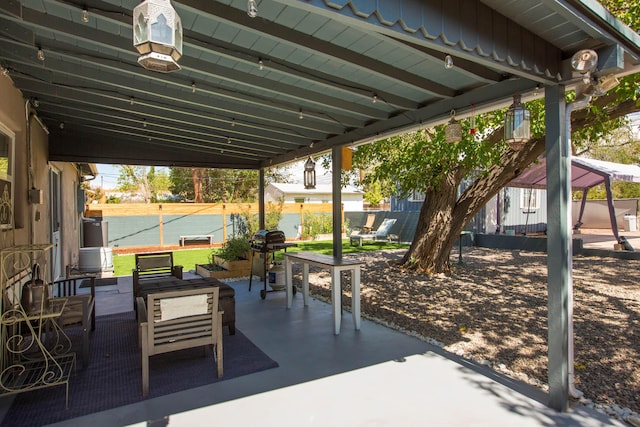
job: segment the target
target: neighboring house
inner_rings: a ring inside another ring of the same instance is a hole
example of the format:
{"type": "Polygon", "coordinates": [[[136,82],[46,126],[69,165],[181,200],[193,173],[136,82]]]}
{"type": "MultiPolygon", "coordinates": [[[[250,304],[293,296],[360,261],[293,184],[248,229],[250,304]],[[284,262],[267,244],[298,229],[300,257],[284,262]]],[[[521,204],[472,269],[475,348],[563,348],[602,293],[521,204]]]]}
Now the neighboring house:
{"type": "MultiPolygon", "coordinates": [[[[286,204],[291,203],[332,203],[332,185],[318,184],[315,189],[305,189],[303,184],[293,184],[271,183],[266,186],[265,191],[265,202],[277,203],[282,199],[286,204]]],[[[345,212],[363,210],[363,192],[352,186],[348,186],[342,189],[341,194],[345,212]]]]}
{"type": "MultiPolygon", "coordinates": [[[[54,279],[63,276],[67,266],[78,264],[81,238],[81,221],[85,203],[84,192],[81,188],[82,181],[94,178],[98,171],[93,164],[83,163],[48,162],[48,131],[41,123],[35,110],[27,104],[21,92],[15,88],[10,77],[0,75],[0,172],[0,247],[5,253],[18,247],[30,247],[34,245],[53,244],[52,249],[39,252],[36,260],[41,266],[45,279],[54,279]]],[[[1,266],[4,280],[26,265],[11,264],[11,260],[3,258],[5,265],[1,266]]]]}

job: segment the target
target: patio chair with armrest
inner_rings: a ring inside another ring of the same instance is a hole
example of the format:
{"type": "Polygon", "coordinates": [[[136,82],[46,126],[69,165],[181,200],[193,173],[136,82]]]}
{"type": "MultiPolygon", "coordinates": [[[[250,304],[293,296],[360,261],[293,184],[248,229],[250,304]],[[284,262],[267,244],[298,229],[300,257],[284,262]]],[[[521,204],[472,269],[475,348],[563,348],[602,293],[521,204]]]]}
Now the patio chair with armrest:
{"type": "Polygon", "coordinates": [[[358,234],[353,234],[349,237],[351,246],[356,242],[362,247],[363,240],[379,241],[380,240],[389,241],[390,231],[393,225],[396,223],[397,219],[389,218],[385,218],[376,230],[370,233],[358,234]]]}
{"type": "Polygon", "coordinates": [[[213,287],[205,289],[194,289],[173,291],[147,295],[146,306],[143,297],[136,298],[136,304],[138,308],[139,328],[139,343],[141,348],[142,368],[142,395],[147,397],[149,389],[149,358],[153,355],[202,346],[212,346],[214,350],[214,359],[217,363],[217,378],[223,377],[222,317],[223,313],[218,307],[219,299],[219,288],[213,287]]]}

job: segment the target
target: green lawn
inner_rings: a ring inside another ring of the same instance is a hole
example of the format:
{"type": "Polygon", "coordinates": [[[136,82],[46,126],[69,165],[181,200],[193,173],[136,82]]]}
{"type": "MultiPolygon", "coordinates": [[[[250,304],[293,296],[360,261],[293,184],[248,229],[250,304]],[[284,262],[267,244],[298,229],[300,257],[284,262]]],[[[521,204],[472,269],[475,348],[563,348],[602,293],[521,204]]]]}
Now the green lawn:
{"type": "MultiPolygon", "coordinates": [[[[195,264],[204,264],[208,263],[212,249],[186,249],[174,251],[174,264],[184,266],[184,271],[195,270],[195,264]]],[[[347,238],[343,242],[343,254],[391,249],[405,248],[409,245],[383,242],[364,242],[363,247],[353,246],[350,245],[347,238]]],[[[330,255],[332,252],[333,243],[330,241],[317,241],[299,242],[297,247],[287,248],[287,252],[306,251],[321,253],[330,255]]],[[[115,276],[126,276],[131,275],[134,267],[134,254],[127,255],[113,255],[114,273],[115,276]]],[[[282,250],[276,254],[276,259],[283,259],[282,250]]]]}

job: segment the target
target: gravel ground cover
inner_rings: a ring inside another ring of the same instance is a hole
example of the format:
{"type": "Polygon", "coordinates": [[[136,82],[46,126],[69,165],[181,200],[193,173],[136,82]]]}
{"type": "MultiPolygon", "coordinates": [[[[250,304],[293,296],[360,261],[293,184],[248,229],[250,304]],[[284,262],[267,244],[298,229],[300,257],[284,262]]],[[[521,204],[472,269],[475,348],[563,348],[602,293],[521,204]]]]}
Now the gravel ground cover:
{"type": "MultiPolygon", "coordinates": [[[[363,260],[361,302],[363,316],[438,344],[448,351],[490,366],[516,378],[546,389],[547,375],[547,277],[546,254],[514,250],[501,250],[474,247],[465,249],[462,266],[457,264],[459,254],[451,252],[455,273],[450,277],[425,275],[403,269],[396,264],[405,250],[360,253],[346,256],[363,260]]],[[[575,256],[573,262],[575,357],[576,388],[584,393],[581,403],[637,425],[640,408],[640,286],[637,279],[640,261],[575,256]]],[[[310,279],[312,295],[327,301],[330,297],[330,276],[326,270],[313,270],[310,279]]],[[[345,276],[343,303],[347,309],[350,305],[349,278],[345,276]]],[[[299,273],[294,279],[300,281],[299,273]]]]}

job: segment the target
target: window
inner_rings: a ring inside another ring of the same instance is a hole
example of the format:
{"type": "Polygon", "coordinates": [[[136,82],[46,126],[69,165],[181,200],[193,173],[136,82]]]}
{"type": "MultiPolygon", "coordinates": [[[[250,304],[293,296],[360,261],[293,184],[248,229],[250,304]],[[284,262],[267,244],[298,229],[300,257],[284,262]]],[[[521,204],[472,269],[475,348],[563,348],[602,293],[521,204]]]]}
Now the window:
{"type": "Polygon", "coordinates": [[[531,189],[523,188],[522,190],[521,188],[520,207],[522,209],[532,210],[535,209],[539,209],[540,190],[536,189],[531,189]]]}
{"type": "Polygon", "coordinates": [[[0,228],[6,229],[13,227],[13,208],[14,204],[13,171],[14,149],[14,134],[0,123],[0,228]]]}
{"type": "Polygon", "coordinates": [[[414,190],[410,193],[409,197],[409,201],[414,202],[424,202],[426,196],[424,192],[421,192],[414,190]]]}

